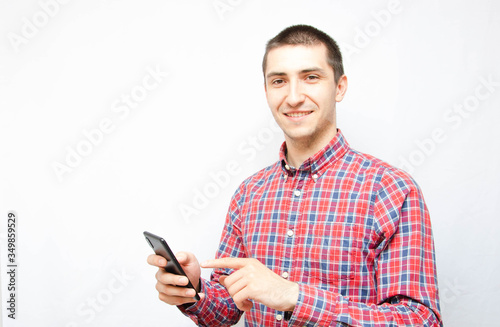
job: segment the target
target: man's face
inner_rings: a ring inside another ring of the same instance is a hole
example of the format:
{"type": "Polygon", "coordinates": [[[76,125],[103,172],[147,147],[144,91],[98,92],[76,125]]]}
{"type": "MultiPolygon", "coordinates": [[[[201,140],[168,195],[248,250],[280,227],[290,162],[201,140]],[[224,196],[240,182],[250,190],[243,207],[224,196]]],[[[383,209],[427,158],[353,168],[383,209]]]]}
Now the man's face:
{"type": "Polygon", "coordinates": [[[286,141],[309,145],[328,143],[336,132],[335,110],[337,102],[341,101],[347,88],[347,81],[344,75],[339,81],[338,86],[335,82],[333,68],[327,63],[327,48],[322,44],[310,46],[296,45],[283,46],[270,50],[267,57],[267,65],[265,75],[266,96],[269,106],[276,121],[284,132],[286,141]]]}

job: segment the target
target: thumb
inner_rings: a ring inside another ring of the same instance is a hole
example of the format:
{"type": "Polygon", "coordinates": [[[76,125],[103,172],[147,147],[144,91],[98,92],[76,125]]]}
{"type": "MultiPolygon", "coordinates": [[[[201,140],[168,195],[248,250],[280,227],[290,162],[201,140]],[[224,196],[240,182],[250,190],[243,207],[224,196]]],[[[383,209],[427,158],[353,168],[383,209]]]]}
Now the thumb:
{"type": "Polygon", "coordinates": [[[185,264],[187,260],[187,256],[186,252],[179,252],[175,254],[177,261],[182,264],[185,264]]]}
{"type": "Polygon", "coordinates": [[[186,266],[198,262],[196,256],[193,254],[189,252],[180,252],[176,253],[176,258],[179,263],[184,266],[186,266]]]}

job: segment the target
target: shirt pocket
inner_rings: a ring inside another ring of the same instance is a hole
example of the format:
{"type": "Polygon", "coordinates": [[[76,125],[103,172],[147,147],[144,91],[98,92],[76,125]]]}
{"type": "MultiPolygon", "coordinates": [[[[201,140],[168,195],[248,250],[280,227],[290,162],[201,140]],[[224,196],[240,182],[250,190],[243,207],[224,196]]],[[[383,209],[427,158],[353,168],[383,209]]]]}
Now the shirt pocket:
{"type": "Polygon", "coordinates": [[[347,225],[340,223],[329,223],[311,229],[313,233],[304,236],[303,262],[303,266],[298,268],[302,270],[304,278],[303,282],[315,285],[325,289],[330,289],[334,287],[340,288],[348,282],[351,283],[355,278],[360,269],[361,259],[361,229],[355,225],[347,225]]]}

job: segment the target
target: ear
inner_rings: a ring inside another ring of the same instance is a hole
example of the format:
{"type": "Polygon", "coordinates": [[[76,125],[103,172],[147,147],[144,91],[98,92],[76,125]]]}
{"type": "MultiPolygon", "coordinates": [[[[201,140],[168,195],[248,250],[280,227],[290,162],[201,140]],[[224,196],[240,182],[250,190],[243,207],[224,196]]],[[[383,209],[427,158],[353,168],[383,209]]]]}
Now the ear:
{"type": "Polygon", "coordinates": [[[342,101],[342,100],[344,97],[347,90],[348,84],[347,77],[344,75],[342,75],[339,79],[338,84],[337,82],[336,90],[335,101],[338,102],[342,101]]]}

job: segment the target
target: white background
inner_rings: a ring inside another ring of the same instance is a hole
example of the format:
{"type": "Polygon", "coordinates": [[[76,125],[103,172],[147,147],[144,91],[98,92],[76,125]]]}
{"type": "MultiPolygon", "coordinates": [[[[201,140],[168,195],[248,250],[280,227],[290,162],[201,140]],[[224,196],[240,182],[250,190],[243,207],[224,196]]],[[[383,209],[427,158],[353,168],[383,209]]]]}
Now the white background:
{"type": "Polygon", "coordinates": [[[500,67],[500,3],[494,0],[466,1],[447,0],[431,1],[257,1],[235,0],[174,1],[49,0],[23,1],[0,1],[0,205],[2,312],[4,326],[193,326],[190,320],[156,298],[154,268],[145,263],[150,250],[141,233],[145,230],[164,236],[175,251],[190,250],[203,260],[214,256],[231,194],[245,177],[275,161],[283,138],[274,125],[265,100],[260,62],[266,41],[291,24],[305,23],[318,27],[334,37],[342,47],[349,84],[346,98],[338,107],[338,124],[353,148],[378,157],[411,172],[424,191],[433,223],[443,315],[446,326],[498,326],[496,299],[500,296],[499,188],[500,180],[500,67]],[[17,320],[7,318],[6,225],[9,210],[17,212],[17,320]]]}

